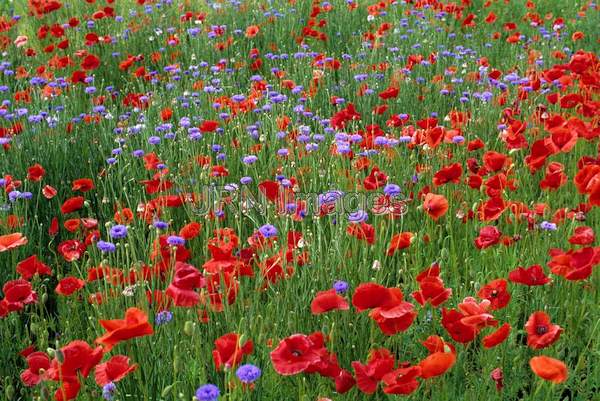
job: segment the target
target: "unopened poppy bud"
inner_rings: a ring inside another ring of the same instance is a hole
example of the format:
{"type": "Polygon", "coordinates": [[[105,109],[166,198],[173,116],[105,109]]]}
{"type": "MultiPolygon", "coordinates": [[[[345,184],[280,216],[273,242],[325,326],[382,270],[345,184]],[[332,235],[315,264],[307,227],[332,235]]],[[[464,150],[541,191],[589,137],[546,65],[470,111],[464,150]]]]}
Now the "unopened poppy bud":
{"type": "Polygon", "coordinates": [[[189,336],[192,336],[194,332],[194,325],[192,321],[186,321],[184,325],[184,333],[189,336]]]}
{"type": "Polygon", "coordinates": [[[57,360],[59,363],[63,363],[64,361],[64,353],[60,350],[56,350],[55,352],[55,356],[57,360]]]}
{"type": "Polygon", "coordinates": [[[42,305],[46,304],[46,303],[48,299],[48,295],[47,293],[43,293],[41,297],[40,302],[42,305]]]}
{"type": "Polygon", "coordinates": [[[173,367],[174,373],[179,373],[181,370],[181,360],[178,355],[175,355],[173,361],[173,367]]]}
{"type": "Polygon", "coordinates": [[[171,392],[174,386],[174,384],[171,384],[167,386],[162,390],[161,395],[162,398],[167,398],[168,396],[171,392]]]}
{"type": "Polygon", "coordinates": [[[89,208],[91,204],[89,204],[91,203],[87,200],[84,201],[84,206],[87,208],[89,208]]]}
{"type": "Polygon", "coordinates": [[[15,394],[15,389],[13,385],[12,384],[8,384],[5,389],[5,396],[7,400],[11,400],[14,398],[15,394]]]}
{"type": "Polygon", "coordinates": [[[442,261],[443,260],[448,260],[449,256],[449,252],[447,248],[442,248],[440,253],[442,261]]]}
{"type": "Polygon", "coordinates": [[[55,357],[56,356],[56,352],[55,350],[51,348],[47,348],[46,352],[51,359],[55,357]]]}

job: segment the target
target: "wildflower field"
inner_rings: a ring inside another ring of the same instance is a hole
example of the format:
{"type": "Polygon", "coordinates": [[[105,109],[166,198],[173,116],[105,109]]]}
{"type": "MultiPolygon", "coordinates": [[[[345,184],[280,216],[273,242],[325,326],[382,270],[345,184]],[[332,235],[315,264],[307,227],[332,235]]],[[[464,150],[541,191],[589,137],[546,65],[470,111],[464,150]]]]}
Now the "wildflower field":
{"type": "Polygon", "coordinates": [[[600,400],[600,244],[600,10],[590,0],[5,0],[0,4],[0,400],[226,401],[483,400],[600,400]]]}

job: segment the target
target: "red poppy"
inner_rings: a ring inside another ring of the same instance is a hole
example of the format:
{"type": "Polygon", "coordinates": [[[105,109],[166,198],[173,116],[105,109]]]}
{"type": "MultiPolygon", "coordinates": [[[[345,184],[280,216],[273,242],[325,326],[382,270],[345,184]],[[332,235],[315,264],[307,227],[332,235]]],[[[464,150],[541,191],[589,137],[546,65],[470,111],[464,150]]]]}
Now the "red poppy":
{"type": "Polygon", "coordinates": [[[68,263],[79,259],[86,249],[86,245],[76,240],[68,240],[61,242],[58,246],[58,251],[68,263]]]}
{"type": "Polygon", "coordinates": [[[433,184],[436,186],[440,186],[450,182],[455,183],[459,183],[463,172],[462,167],[460,163],[456,163],[449,165],[442,168],[436,172],[433,178],[433,184]]]}
{"type": "Polygon", "coordinates": [[[371,191],[375,190],[381,187],[385,186],[386,182],[387,182],[388,176],[377,167],[373,167],[369,175],[364,180],[363,185],[366,190],[371,191]]]}
{"type": "Polygon", "coordinates": [[[315,315],[324,313],[329,311],[336,310],[349,310],[349,305],[346,299],[336,293],[335,289],[331,289],[326,291],[321,291],[317,293],[311,304],[311,313],[315,315]]]}
{"type": "Polygon", "coordinates": [[[52,275],[51,269],[37,258],[37,255],[33,255],[19,262],[16,267],[16,271],[20,274],[22,279],[29,280],[36,274],[41,275],[52,275]]]}
{"type": "Polygon", "coordinates": [[[387,252],[387,256],[392,256],[396,251],[408,248],[411,244],[415,236],[412,232],[403,232],[393,236],[390,242],[387,252]]]}
{"type": "Polygon", "coordinates": [[[43,195],[46,199],[50,199],[54,198],[57,194],[57,190],[53,187],[49,185],[45,185],[42,189],[42,193],[43,195]]]}
{"type": "Polygon", "coordinates": [[[484,249],[499,243],[501,234],[497,227],[493,226],[486,226],[480,229],[479,236],[474,240],[475,246],[479,249],[484,249]]]}
{"type": "Polygon", "coordinates": [[[221,370],[225,368],[232,369],[237,366],[245,355],[250,355],[253,350],[253,343],[250,339],[242,344],[240,336],[236,333],[229,333],[220,337],[214,341],[215,348],[212,353],[214,363],[217,370],[221,370]]]}
{"type": "Polygon", "coordinates": [[[507,306],[511,298],[510,294],[507,290],[507,281],[504,279],[498,279],[490,282],[480,289],[478,293],[478,297],[489,300],[491,302],[490,309],[494,310],[501,309],[507,306]]]}
{"type": "Polygon", "coordinates": [[[253,38],[259,33],[260,29],[257,25],[251,25],[247,27],[245,31],[245,37],[248,38],[253,38]]]}
{"type": "Polygon", "coordinates": [[[446,310],[445,307],[442,311],[442,324],[452,338],[459,343],[467,343],[475,339],[478,332],[474,326],[467,325],[462,322],[464,315],[460,312],[454,309],[446,310]]]}
{"type": "Polygon", "coordinates": [[[218,122],[217,121],[209,120],[204,120],[200,126],[199,128],[201,132],[205,133],[208,132],[214,132],[219,126],[218,122]]]}
{"type": "Polygon", "coordinates": [[[426,379],[439,376],[443,374],[448,370],[455,364],[456,360],[456,353],[449,351],[445,352],[436,352],[432,353],[427,357],[420,362],[418,366],[421,368],[421,373],[420,378],[426,379]]]}
{"type": "Polygon", "coordinates": [[[528,335],[527,342],[530,347],[534,349],[540,349],[548,347],[558,340],[562,331],[562,327],[551,323],[550,318],[547,314],[541,311],[537,311],[531,315],[525,325],[526,330],[528,335]]]}
{"type": "Polygon", "coordinates": [[[382,378],[385,384],[384,393],[389,394],[398,394],[407,395],[413,393],[419,387],[419,383],[416,379],[421,375],[421,368],[418,366],[412,366],[410,367],[397,369],[387,374],[382,378]]]}
{"type": "Polygon", "coordinates": [[[180,229],[179,234],[182,237],[187,240],[193,239],[194,238],[198,236],[202,227],[203,226],[199,223],[195,222],[191,222],[186,225],[180,229]]]}
{"type": "Polygon", "coordinates": [[[81,279],[75,277],[69,276],[71,277],[66,277],[60,280],[58,284],[55,289],[56,293],[63,296],[69,296],[71,295],[85,286],[85,281],[81,279]]]}
{"type": "Polygon", "coordinates": [[[61,213],[64,214],[68,214],[79,210],[83,208],[84,203],[84,199],[81,195],[76,197],[72,197],[66,200],[61,207],[61,213]]]}
{"type": "Polygon", "coordinates": [[[131,307],[126,310],[125,315],[125,319],[107,320],[100,320],[99,323],[106,331],[104,335],[96,339],[96,343],[104,345],[106,352],[110,351],[112,347],[116,345],[120,342],[134,338],[153,334],[152,326],[148,322],[148,318],[145,312],[135,307],[131,307]]]}
{"type": "Polygon", "coordinates": [[[101,347],[92,348],[87,342],[80,340],[75,340],[60,349],[61,355],[61,360],[55,357],[52,361],[48,374],[51,379],[55,381],[77,381],[77,374],[81,374],[84,377],[88,377],[91,371],[99,362],[103,356],[103,351],[101,347]]]}
{"type": "Polygon", "coordinates": [[[585,226],[580,226],[575,229],[573,235],[568,239],[569,243],[577,245],[590,245],[594,243],[595,239],[595,235],[594,231],[591,227],[585,226]]]}
{"type": "Polygon", "coordinates": [[[491,348],[496,346],[500,344],[506,340],[511,332],[511,328],[510,324],[506,323],[492,333],[484,337],[482,341],[484,348],[491,348]]]}
{"type": "Polygon", "coordinates": [[[309,337],[303,334],[295,334],[282,340],[276,348],[270,354],[274,369],[278,374],[285,375],[293,375],[304,371],[313,365],[319,362],[320,358],[314,343],[309,337]]]}
{"type": "Polygon", "coordinates": [[[564,252],[558,249],[551,249],[549,252],[552,258],[548,265],[553,273],[561,276],[568,280],[576,281],[586,279],[591,276],[594,267],[600,263],[600,247],[586,247],[576,250],[571,250],[564,252]]]}
{"type": "Polygon", "coordinates": [[[29,181],[36,182],[40,181],[42,179],[46,172],[44,168],[39,164],[36,164],[28,168],[28,173],[27,178],[29,181]]]}
{"type": "Polygon", "coordinates": [[[352,361],[352,366],[355,372],[357,386],[363,393],[370,394],[375,392],[378,384],[386,374],[390,373],[394,369],[395,361],[393,356],[388,349],[382,348],[371,351],[367,364],[365,365],[357,361],[352,361]]]}
{"type": "Polygon", "coordinates": [[[508,278],[511,282],[525,285],[530,286],[539,286],[544,285],[550,282],[550,278],[546,276],[541,265],[533,265],[525,269],[522,267],[518,267],[514,270],[510,272],[508,278]]]}
{"type": "Polygon", "coordinates": [[[38,351],[27,355],[26,360],[28,368],[22,372],[20,376],[23,383],[28,387],[32,387],[38,384],[43,380],[47,378],[46,373],[50,366],[50,360],[47,354],[38,351]]]}
{"type": "Polygon", "coordinates": [[[466,297],[458,306],[458,308],[463,315],[460,322],[466,325],[474,327],[478,331],[484,327],[489,326],[496,326],[497,322],[494,318],[488,311],[491,307],[491,302],[486,299],[478,303],[476,299],[472,297],[466,297]]]}
{"type": "Polygon", "coordinates": [[[199,270],[192,265],[181,262],[175,262],[175,273],[172,280],[165,293],[169,297],[173,299],[175,306],[190,307],[196,305],[200,302],[200,294],[194,290],[204,286],[205,282],[199,270]]]}
{"type": "Polygon", "coordinates": [[[375,230],[373,226],[369,224],[364,222],[358,223],[352,223],[348,225],[346,232],[350,235],[360,240],[364,240],[371,245],[375,243],[375,230]]]}
{"type": "Polygon", "coordinates": [[[83,60],[81,64],[81,68],[84,70],[92,70],[97,69],[100,65],[100,59],[94,55],[92,54],[88,54],[83,60]]]}
{"type": "Polygon", "coordinates": [[[114,383],[119,381],[129,374],[137,369],[138,365],[134,364],[130,365],[130,358],[124,355],[114,355],[106,362],[99,364],[95,367],[95,380],[98,386],[104,386],[112,381],[114,383]]]}
{"type": "Polygon", "coordinates": [[[4,252],[27,244],[29,239],[22,234],[18,232],[14,233],[0,236],[0,252],[4,252]]]}
{"type": "Polygon", "coordinates": [[[542,379],[550,381],[554,383],[559,384],[567,380],[568,376],[568,370],[566,365],[560,360],[545,356],[531,357],[529,364],[533,372],[542,379]]]}
{"type": "Polygon", "coordinates": [[[448,211],[449,205],[447,199],[443,195],[439,195],[431,193],[426,193],[423,204],[423,208],[428,215],[435,221],[436,221],[441,217],[448,211]]]}
{"type": "Polygon", "coordinates": [[[72,191],[88,192],[89,191],[95,188],[94,184],[92,180],[93,179],[85,178],[79,178],[81,179],[77,179],[72,182],[72,191]]]}
{"type": "Polygon", "coordinates": [[[420,290],[416,291],[411,294],[418,303],[423,306],[428,302],[434,307],[437,307],[448,300],[452,293],[452,288],[445,288],[443,280],[439,277],[440,269],[438,264],[434,263],[431,267],[421,272],[416,278],[416,279],[419,284],[420,290]]]}

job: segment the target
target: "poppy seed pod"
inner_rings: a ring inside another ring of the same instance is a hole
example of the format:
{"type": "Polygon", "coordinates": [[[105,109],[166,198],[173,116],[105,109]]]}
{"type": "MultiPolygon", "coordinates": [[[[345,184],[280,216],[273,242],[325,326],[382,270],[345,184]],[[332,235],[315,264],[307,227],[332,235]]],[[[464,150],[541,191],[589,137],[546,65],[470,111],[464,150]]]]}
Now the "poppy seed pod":
{"type": "Polygon", "coordinates": [[[184,325],[184,334],[186,334],[187,336],[191,336],[195,333],[194,332],[195,327],[193,322],[191,321],[186,321],[184,325]]]}

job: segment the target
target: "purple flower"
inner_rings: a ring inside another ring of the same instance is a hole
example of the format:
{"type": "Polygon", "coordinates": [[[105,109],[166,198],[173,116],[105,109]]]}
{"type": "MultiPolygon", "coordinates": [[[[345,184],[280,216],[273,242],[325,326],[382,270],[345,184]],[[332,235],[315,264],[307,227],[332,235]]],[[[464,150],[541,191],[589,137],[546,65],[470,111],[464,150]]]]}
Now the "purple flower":
{"type": "Polygon", "coordinates": [[[155,317],[155,324],[157,325],[161,325],[167,323],[171,321],[173,317],[173,313],[167,310],[163,310],[163,311],[158,312],[155,317]]]}
{"type": "Polygon", "coordinates": [[[127,236],[128,230],[126,226],[122,225],[114,225],[110,230],[110,237],[114,239],[119,239],[126,238],[127,236]]]}
{"type": "Polygon", "coordinates": [[[540,223],[540,228],[544,230],[551,231],[556,231],[557,229],[557,225],[554,223],[553,223],[546,221],[542,221],[544,222],[540,223]]]}
{"type": "Polygon", "coordinates": [[[164,230],[168,228],[168,223],[162,221],[156,220],[158,221],[154,221],[153,225],[155,228],[160,230],[164,230]]]}
{"type": "Polygon", "coordinates": [[[247,164],[251,164],[255,163],[258,159],[258,157],[254,155],[250,155],[242,158],[243,163],[247,164]]]}
{"type": "Polygon", "coordinates": [[[349,214],[348,217],[349,221],[353,223],[359,223],[364,222],[368,219],[368,215],[365,211],[361,210],[357,211],[349,214]]]}
{"type": "Polygon", "coordinates": [[[251,383],[257,380],[261,375],[261,370],[257,366],[250,364],[244,364],[239,367],[236,372],[236,375],[242,383],[247,384],[251,383]]]}
{"type": "Polygon", "coordinates": [[[206,384],[196,389],[196,398],[200,401],[216,401],[220,394],[219,388],[212,384],[206,384]]]}
{"type": "Polygon", "coordinates": [[[259,232],[266,238],[269,238],[277,235],[278,233],[277,229],[273,225],[267,224],[265,225],[264,225],[259,228],[259,232]]]}
{"type": "Polygon", "coordinates": [[[240,179],[240,183],[243,185],[247,185],[251,183],[253,178],[245,176],[240,179]]]}
{"type": "Polygon", "coordinates": [[[97,247],[101,252],[106,253],[111,253],[115,251],[116,250],[116,246],[112,243],[104,241],[100,240],[102,241],[98,241],[97,246],[97,247]]]}
{"type": "Polygon", "coordinates": [[[172,235],[167,238],[167,242],[168,244],[173,246],[177,246],[181,245],[181,246],[185,244],[185,239],[181,237],[173,235],[172,235]]]}
{"type": "Polygon", "coordinates": [[[105,400],[110,401],[114,398],[114,394],[116,391],[116,385],[112,382],[110,382],[103,386],[102,391],[102,396],[105,400]]]}
{"type": "Polygon", "coordinates": [[[333,287],[338,294],[343,294],[347,292],[349,288],[349,284],[346,282],[344,281],[338,280],[334,282],[333,287]]]}
{"type": "Polygon", "coordinates": [[[383,190],[384,194],[388,196],[397,196],[401,194],[401,187],[395,184],[386,184],[386,185],[383,190]]]}

